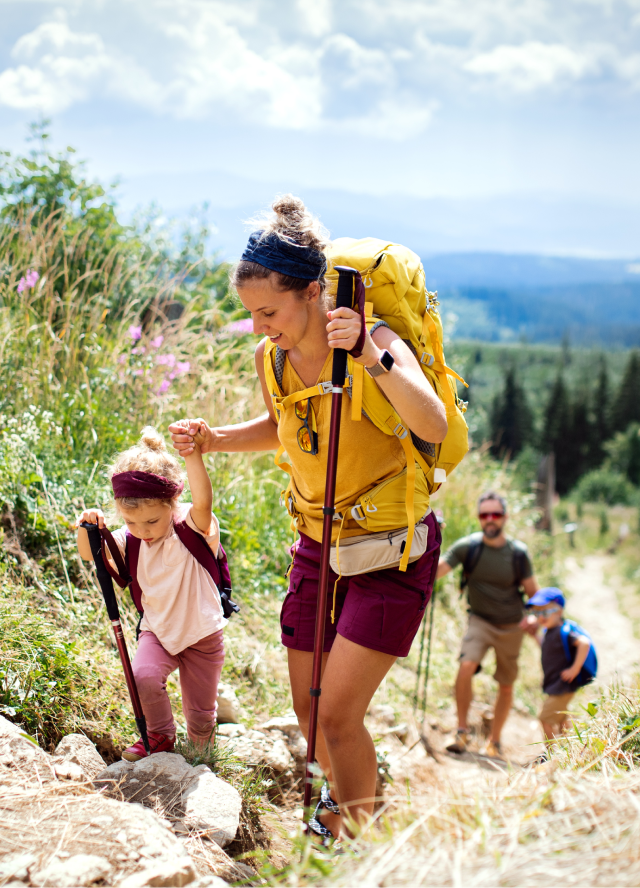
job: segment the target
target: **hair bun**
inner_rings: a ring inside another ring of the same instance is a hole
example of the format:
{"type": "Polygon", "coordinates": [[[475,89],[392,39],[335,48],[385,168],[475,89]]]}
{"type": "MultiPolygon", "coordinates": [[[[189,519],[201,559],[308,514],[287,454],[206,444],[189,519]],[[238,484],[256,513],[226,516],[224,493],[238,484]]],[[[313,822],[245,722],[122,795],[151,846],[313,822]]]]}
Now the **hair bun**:
{"type": "Polygon", "coordinates": [[[147,426],[142,429],[140,443],[148,449],[156,452],[166,450],[166,446],[164,438],[153,426],[147,426]]]}
{"type": "Polygon", "coordinates": [[[310,213],[301,199],[289,193],[277,196],[271,205],[272,215],[254,217],[249,223],[264,230],[265,234],[274,234],[283,240],[291,243],[311,247],[322,253],[329,244],[329,234],[317,218],[310,213]]]}

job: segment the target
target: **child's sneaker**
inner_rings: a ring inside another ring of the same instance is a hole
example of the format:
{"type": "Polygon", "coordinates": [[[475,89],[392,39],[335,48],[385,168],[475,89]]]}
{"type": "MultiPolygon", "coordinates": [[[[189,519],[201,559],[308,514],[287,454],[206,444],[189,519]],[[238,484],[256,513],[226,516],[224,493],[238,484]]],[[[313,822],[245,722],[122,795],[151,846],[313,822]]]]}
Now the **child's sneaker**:
{"type": "Polygon", "coordinates": [[[446,747],[446,750],[458,754],[463,754],[467,749],[469,740],[467,731],[462,729],[458,729],[455,741],[446,747]]]}
{"type": "MultiPolygon", "coordinates": [[[[171,752],[175,744],[175,739],[159,733],[148,732],[148,737],[150,749],[150,754],[162,752],[171,752]]],[[[132,762],[136,762],[148,756],[141,737],[137,742],[123,751],[121,759],[132,762]]]]}

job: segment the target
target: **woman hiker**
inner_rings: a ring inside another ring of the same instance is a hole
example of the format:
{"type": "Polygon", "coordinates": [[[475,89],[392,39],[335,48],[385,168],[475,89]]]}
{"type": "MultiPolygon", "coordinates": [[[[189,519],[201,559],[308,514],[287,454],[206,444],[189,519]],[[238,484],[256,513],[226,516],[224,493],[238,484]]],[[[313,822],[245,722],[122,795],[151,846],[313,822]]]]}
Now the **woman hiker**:
{"type": "MultiPolygon", "coordinates": [[[[280,389],[285,396],[330,380],[333,348],[353,349],[361,332],[360,314],[348,308],[332,310],[325,283],[327,264],[324,252],[329,244],[319,223],[299,199],[286,195],[273,202],[273,215],[252,236],[230,280],[244,306],[252,315],[254,333],[264,337],[256,348],[255,363],[267,410],[261,417],[236,425],[213,428],[195,418],[189,432],[202,429],[202,452],[267,451],[284,447],[289,458],[300,539],[292,551],[294,559],[281,615],[282,643],[287,649],[293,703],[302,732],[307,736],[330,413],[330,398],[315,395],[275,414],[265,369],[267,339],[276,346],[274,366],[280,389]]],[[[426,551],[403,572],[393,567],[341,578],[335,591],[335,614],[327,613],[316,757],[328,781],[310,825],[325,841],[356,825],[363,828],[374,810],[377,766],[375,746],[363,723],[371,698],[397,658],[407,656],[431,595],[442,537],[426,499],[423,522],[428,526],[426,551]]],[[[442,442],[447,432],[445,410],[406,344],[383,323],[367,336],[359,359],[412,432],[427,442],[442,442]]],[[[407,463],[399,440],[380,431],[366,418],[353,422],[349,397],[343,399],[335,505],[339,512],[385,480],[398,476],[407,463]]],[[[333,542],[364,534],[347,509],[342,522],[334,521],[333,542]]],[[[176,449],[186,457],[194,446],[183,421],[170,427],[176,449]]],[[[338,576],[330,572],[330,596],[338,576]]]]}

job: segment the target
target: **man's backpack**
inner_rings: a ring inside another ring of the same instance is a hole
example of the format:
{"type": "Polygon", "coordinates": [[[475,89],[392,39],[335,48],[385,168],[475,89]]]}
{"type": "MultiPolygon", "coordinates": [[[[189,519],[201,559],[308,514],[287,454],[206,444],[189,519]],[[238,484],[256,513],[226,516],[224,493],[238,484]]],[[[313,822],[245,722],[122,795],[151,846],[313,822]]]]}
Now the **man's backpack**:
{"type": "Polygon", "coordinates": [[[569,667],[573,664],[575,658],[575,654],[572,650],[570,642],[570,636],[572,633],[586,637],[590,642],[590,648],[585,661],[579,674],[574,681],[577,687],[582,687],[593,682],[597,674],[598,665],[596,649],[590,635],[585,630],[572,620],[566,619],[561,628],[561,636],[566,657],[569,667]]]}
{"type": "MultiPolygon", "coordinates": [[[[481,534],[479,538],[471,540],[462,568],[460,579],[460,592],[462,593],[468,584],[469,577],[477,567],[484,548],[484,545],[481,534]]],[[[526,552],[514,540],[513,549],[513,560],[514,582],[518,591],[521,586],[526,566],[526,552]]]]}
{"type": "MultiPolygon", "coordinates": [[[[416,489],[424,485],[429,494],[435,492],[468,452],[468,429],[463,415],[467,404],[458,398],[456,380],[464,381],[446,365],[443,349],[443,334],[436,293],[426,292],[424,269],[419,257],[406,247],[373,238],[356,239],[342,238],[334,241],[326,252],[329,267],[326,277],[329,293],[336,292],[338,276],[335,266],[345,265],[357,269],[356,290],[364,294],[364,312],[369,332],[380,322],[389,327],[407,343],[446,409],[448,431],[443,443],[424,442],[409,431],[375,382],[365,371],[363,366],[348,356],[346,388],[351,398],[351,420],[360,421],[363,415],[385,434],[397,437],[403,446],[407,460],[405,509],[408,534],[400,570],[406,570],[416,521],[414,503],[416,489]]],[[[331,393],[331,384],[315,386],[285,397],[281,389],[283,352],[267,338],[265,342],[264,362],[265,374],[276,416],[303,398],[331,393]]],[[[292,512],[290,484],[283,499],[292,512]]],[[[276,464],[288,471],[279,461],[284,451],[282,446],[276,456],[276,464]]],[[[353,517],[367,526],[354,510],[353,517]]]]}
{"type": "MultiPolygon", "coordinates": [[[[231,599],[232,590],[230,573],[226,554],[222,544],[219,544],[217,558],[213,553],[203,536],[192,528],[185,522],[174,522],[174,528],[177,536],[193,557],[205,568],[212,578],[220,595],[223,614],[227,619],[241,609],[231,599]]],[[[140,539],[126,531],[126,543],[125,558],[123,559],[117,544],[109,531],[105,528],[101,528],[103,559],[109,572],[121,588],[128,586],[132,600],[139,614],[143,615],[142,598],[142,590],[137,579],[137,568],[141,543],[140,539]],[[115,572],[107,557],[105,543],[117,568],[115,572]]]]}

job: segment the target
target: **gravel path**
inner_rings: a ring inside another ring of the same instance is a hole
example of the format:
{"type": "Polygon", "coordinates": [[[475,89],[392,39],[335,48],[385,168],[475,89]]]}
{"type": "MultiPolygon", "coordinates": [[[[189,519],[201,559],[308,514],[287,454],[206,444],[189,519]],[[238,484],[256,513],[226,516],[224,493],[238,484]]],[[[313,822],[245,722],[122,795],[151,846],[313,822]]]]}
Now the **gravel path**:
{"type": "Polygon", "coordinates": [[[591,635],[597,648],[599,664],[598,677],[600,682],[608,684],[616,677],[624,683],[630,679],[633,672],[640,662],[640,641],[634,636],[631,621],[620,612],[615,589],[616,579],[614,557],[603,555],[589,555],[579,562],[573,556],[565,561],[566,570],[565,589],[568,594],[567,612],[569,616],[581,624],[591,635]]]}

